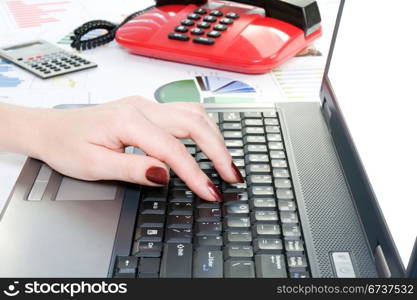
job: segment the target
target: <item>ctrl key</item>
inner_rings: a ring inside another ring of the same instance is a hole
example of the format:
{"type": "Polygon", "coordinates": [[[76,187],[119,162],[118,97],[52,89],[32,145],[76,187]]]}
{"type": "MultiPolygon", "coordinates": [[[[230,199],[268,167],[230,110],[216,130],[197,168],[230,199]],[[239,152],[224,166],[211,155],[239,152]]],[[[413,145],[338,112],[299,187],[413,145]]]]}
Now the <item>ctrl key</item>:
{"type": "Polygon", "coordinates": [[[191,38],[185,34],[177,33],[170,33],[168,36],[169,39],[183,41],[187,41],[191,38]]]}

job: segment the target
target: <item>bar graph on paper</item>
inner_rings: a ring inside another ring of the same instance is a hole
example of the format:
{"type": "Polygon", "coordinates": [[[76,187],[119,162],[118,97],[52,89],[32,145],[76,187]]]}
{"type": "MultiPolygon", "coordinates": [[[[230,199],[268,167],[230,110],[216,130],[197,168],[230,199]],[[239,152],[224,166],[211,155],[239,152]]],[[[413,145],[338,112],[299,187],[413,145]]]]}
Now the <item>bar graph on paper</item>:
{"type": "Polygon", "coordinates": [[[320,90],[324,68],[323,57],[297,57],[278,68],[273,70],[277,82],[286,96],[290,100],[302,100],[317,99],[320,90]]]}
{"type": "Polygon", "coordinates": [[[52,1],[44,0],[40,1],[22,0],[10,0],[6,2],[6,6],[10,14],[19,28],[32,28],[39,27],[45,24],[54,23],[61,21],[60,16],[63,13],[67,12],[68,7],[72,2],[67,0],[63,1],[52,1]]]}
{"type": "Polygon", "coordinates": [[[24,81],[21,79],[13,75],[9,75],[12,70],[12,64],[4,60],[0,59],[0,88],[12,88],[17,87],[24,81]]]}

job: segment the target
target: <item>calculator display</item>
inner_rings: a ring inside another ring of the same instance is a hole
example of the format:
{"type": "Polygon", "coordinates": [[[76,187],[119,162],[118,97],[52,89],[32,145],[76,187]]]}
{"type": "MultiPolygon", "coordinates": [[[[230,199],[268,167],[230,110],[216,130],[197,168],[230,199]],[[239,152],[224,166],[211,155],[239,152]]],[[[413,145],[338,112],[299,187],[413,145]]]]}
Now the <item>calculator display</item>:
{"type": "Polygon", "coordinates": [[[21,45],[19,45],[11,47],[5,48],[2,50],[8,51],[15,50],[19,49],[26,48],[37,45],[41,45],[41,43],[39,42],[34,42],[30,43],[21,45]]]}

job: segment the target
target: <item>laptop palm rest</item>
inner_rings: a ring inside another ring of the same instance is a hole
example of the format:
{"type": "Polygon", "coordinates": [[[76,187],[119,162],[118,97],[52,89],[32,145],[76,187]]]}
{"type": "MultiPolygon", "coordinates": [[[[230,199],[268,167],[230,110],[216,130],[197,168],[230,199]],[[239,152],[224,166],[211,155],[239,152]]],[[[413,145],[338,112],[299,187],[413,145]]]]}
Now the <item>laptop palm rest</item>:
{"type": "Polygon", "coordinates": [[[108,270],[121,208],[124,190],[117,182],[86,182],[66,177],[54,171],[49,172],[48,167],[39,161],[29,158],[26,162],[5,207],[0,220],[0,260],[2,264],[0,271],[0,277],[106,277],[108,270]]]}

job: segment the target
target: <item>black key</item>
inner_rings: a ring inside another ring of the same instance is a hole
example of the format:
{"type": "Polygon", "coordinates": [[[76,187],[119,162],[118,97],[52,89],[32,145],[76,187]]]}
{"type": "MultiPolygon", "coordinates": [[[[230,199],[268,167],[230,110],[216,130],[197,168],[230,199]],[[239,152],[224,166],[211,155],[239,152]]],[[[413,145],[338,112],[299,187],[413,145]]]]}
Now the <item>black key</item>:
{"type": "Polygon", "coordinates": [[[195,159],[198,161],[210,161],[210,160],[206,154],[202,152],[198,152],[196,155],[195,159]]]}
{"type": "Polygon", "coordinates": [[[162,228],[164,225],[165,217],[164,215],[146,214],[142,215],[142,213],[139,217],[137,225],[137,227],[155,227],[162,228]]]}
{"type": "Polygon", "coordinates": [[[252,246],[246,245],[235,244],[231,244],[224,247],[224,255],[226,260],[230,258],[249,258],[253,257],[253,250],[252,246]]]}
{"type": "Polygon", "coordinates": [[[290,177],[289,173],[287,169],[274,169],[273,172],[273,176],[276,178],[290,178],[290,177]]]}
{"type": "Polygon", "coordinates": [[[243,192],[243,191],[241,192],[236,192],[224,193],[223,196],[224,201],[224,205],[229,205],[237,203],[246,203],[248,200],[248,196],[247,192],[243,192]]]}
{"type": "Polygon", "coordinates": [[[265,129],[266,133],[280,133],[281,131],[280,132],[280,127],[278,126],[266,126],[265,129]]]}
{"type": "Polygon", "coordinates": [[[243,123],[244,123],[245,126],[263,126],[263,124],[262,119],[245,119],[243,123]]]}
{"type": "Polygon", "coordinates": [[[181,21],[181,24],[185,26],[192,26],[194,25],[194,21],[187,19],[185,19],[181,21]]]}
{"type": "Polygon", "coordinates": [[[130,278],[135,278],[136,276],[136,272],[138,261],[138,259],[134,256],[121,256],[117,258],[117,264],[115,277],[130,278]]]}
{"type": "Polygon", "coordinates": [[[241,120],[240,114],[236,112],[225,112],[221,114],[221,118],[223,122],[240,122],[241,120]]]}
{"type": "Polygon", "coordinates": [[[273,208],[277,207],[276,206],[276,202],[274,198],[264,197],[260,197],[262,198],[252,198],[250,204],[252,209],[273,208]]]}
{"type": "Polygon", "coordinates": [[[141,214],[165,214],[166,205],[164,202],[154,201],[147,201],[141,203],[140,210],[141,214]]]}
{"type": "Polygon", "coordinates": [[[309,278],[310,276],[308,272],[306,271],[290,271],[290,278],[309,278]]]}
{"type": "Polygon", "coordinates": [[[193,225],[193,216],[175,215],[170,215],[168,216],[167,217],[167,228],[174,228],[187,229],[191,229],[193,225]]]}
{"type": "Polygon", "coordinates": [[[249,205],[246,203],[235,203],[225,206],[224,207],[224,211],[226,215],[233,214],[243,214],[247,215],[249,212],[249,205]]]}
{"type": "Polygon", "coordinates": [[[213,38],[217,38],[221,36],[221,32],[214,30],[210,31],[207,33],[207,36],[213,38]]]}
{"type": "Polygon", "coordinates": [[[257,186],[251,186],[250,190],[250,194],[253,196],[273,196],[274,194],[274,189],[272,186],[268,186],[261,185],[257,186]]]}
{"type": "Polygon", "coordinates": [[[162,242],[163,230],[162,228],[156,228],[144,227],[142,228],[137,228],[135,236],[135,240],[146,242],[162,242]]]}
{"type": "MultiPolygon", "coordinates": [[[[248,145],[245,145],[245,152],[250,153],[268,153],[268,149],[266,145],[260,144],[252,144],[248,145]]],[[[251,128],[253,127],[249,127],[247,128],[251,128]]]]}
{"type": "Polygon", "coordinates": [[[171,215],[189,215],[189,216],[193,215],[193,207],[192,203],[172,202],[174,203],[169,203],[168,210],[168,214],[171,215]]]}
{"type": "Polygon", "coordinates": [[[299,221],[298,218],[297,214],[294,212],[287,212],[284,211],[280,212],[280,217],[281,223],[287,223],[294,224],[298,224],[299,221]]]}
{"type": "Polygon", "coordinates": [[[201,14],[207,14],[207,10],[203,8],[199,8],[195,10],[194,13],[201,14]]]}
{"type": "Polygon", "coordinates": [[[242,137],[242,132],[240,131],[223,131],[222,133],[225,139],[241,139],[242,137]]]}
{"type": "Polygon", "coordinates": [[[227,26],[223,24],[216,24],[213,28],[214,30],[219,31],[223,31],[227,30],[227,26]]]}
{"type": "Polygon", "coordinates": [[[193,277],[198,278],[223,278],[223,255],[222,251],[215,251],[208,249],[202,248],[194,252],[193,267],[193,277]]]}
{"type": "Polygon", "coordinates": [[[271,170],[269,164],[251,164],[246,168],[246,172],[250,175],[255,174],[270,174],[271,170]]]}
{"type": "Polygon", "coordinates": [[[282,230],[283,234],[286,239],[299,239],[301,236],[301,230],[299,226],[297,225],[287,224],[283,224],[282,226],[282,230]]]}
{"type": "Polygon", "coordinates": [[[183,33],[188,32],[188,28],[186,26],[180,25],[181,26],[177,26],[175,29],[175,31],[179,33],[183,33]]]}
{"type": "Polygon", "coordinates": [[[197,24],[197,27],[202,29],[206,29],[210,28],[211,24],[212,23],[206,22],[201,22],[197,24]]]}
{"type": "Polygon", "coordinates": [[[160,258],[142,258],[141,260],[140,258],[138,277],[141,278],[157,278],[159,277],[158,272],[159,274],[160,264],[160,258]]]}
{"type": "Polygon", "coordinates": [[[242,149],[236,148],[238,149],[230,149],[228,150],[233,159],[238,158],[242,158],[244,157],[244,153],[243,149],[242,149]]]}
{"type": "Polygon", "coordinates": [[[165,245],[161,264],[160,275],[161,278],[191,278],[192,270],[192,244],[174,243],[171,244],[167,244],[165,245]]]}
{"type": "Polygon", "coordinates": [[[257,163],[268,163],[269,161],[269,156],[266,154],[250,154],[245,156],[245,160],[246,164],[257,163]]]}
{"type": "Polygon", "coordinates": [[[229,18],[233,19],[237,19],[241,16],[237,13],[233,12],[230,12],[226,14],[226,17],[229,18]]]}
{"type": "Polygon", "coordinates": [[[136,241],[133,246],[132,249],[132,254],[138,257],[160,257],[161,255],[162,247],[162,243],[158,242],[142,242],[136,241]]]}
{"type": "Polygon", "coordinates": [[[168,35],[169,39],[183,41],[188,41],[190,39],[187,35],[179,33],[171,33],[168,35]]]}
{"type": "Polygon", "coordinates": [[[75,67],[79,67],[81,65],[76,63],[74,65],[75,67]]]}
{"type": "Polygon", "coordinates": [[[198,14],[194,13],[190,14],[187,16],[188,19],[193,20],[198,20],[202,17],[198,14]]]}
{"type": "Polygon", "coordinates": [[[278,188],[290,188],[292,187],[291,180],[287,179],[275,179],[274,182],[275,187],[278,188]]]}
{"type": "Polygon", "coordinates": [[[187,187],[185,182],[184,182],[179,178],[174,178],[170,181],[170,185],[175,188],[182,189],[186,189],[187,187]]]}
{"type": "Polygon", "coordinates": [[[264,128],[262,127],[245,127],[243,130],[243,134],[246,135],[264,135],[265,133],[264,128]]]}
{"type": "Polygon", "coordinates": [[[221,11],[217,10],[212,10],[210,13],[211,16],[215,16],[218,17],[223,16],[223,13],[221,11]]]}
{"type": "Polygon", "coordinates": [[[272,183],[272,176],[270,175],[252,175],[248,177],[248,182],[251,186],[253,184],[262,185],[271,185],[272,183]]]}
{"type": "Polygon", "coordinates": [[[282,140],[282,136],[280,134],[274,133],[268,133],[267,136],[267,140],[270,142],[281,142],[282,140]]]}
{"type": "Polygon", "coordinates": [[[271,166],[274,168],[287,168],[288,166],[287,162],[285,161],[287,160],[281,159],[272,159],[271,162],[271,166]]]}
{"type": "Polygon", "coordinates": [[[162,202],[166,201],[168,193],[168,187],[166,186],[162,187],[146,187],[144,190],[144,196],[142,200],[142,202],[147,201],[162,201],[162,202]]]}
{"type": "Polygon", "coordinates": [[[224,266],[225,272],[225,277],[228,278],[255,278],[255,274],[254,261],[240,260],[232,259],[234,260],[229,260],[225,262],[224,266]]]}
{"type": "Polygon", "coordinates": [[[225,242],[226,244],[231,243],[248,243],[252,242],[252,235],[250,231],[228,231],[226,232],[225,233],[225,242]]]}
{"type": "Polygon", "coordinates": [[[222,230],[222,223],[220,222],[200,222],[196,223],[196,235],[199,236],[219,236],[222,230]]]}
{"type": "Polygon", "coordinates": [[[204,34],[204,30],[200,28],[194,28],[191,30],[191,34],[196,35],[202,35],[204,34]]]}
{"type": "Polygon", "coordinates": [[[264,136],[260,136],[248,135],[244,137],[244,143],[247,144],[265,144],[266,142],[266,140],[264,136]]]}
{"type": "Polygon", "coordinates": [[[223,18],[218,22],[221,24],[225,25],[229,25],[233,24],[234,20],[233,22],[233,19],[227,18],[223,18]]]}
{"type": "Polygon", "coordinates": [[[296,210],[296,206],[295,201],[291,200],[279,200],[278,203],[278,207],[280,211],[284,211],[295,212],[296,210]]]}
{"type": "Polygon", "coordinates": [[[274,236],[278,236],[282,233],[281,232],[279,225],[273,224],[258,224],[253,228],[253,232],[255,236],[265,236],[269,237],[274,236]]]}
{"type": "Polygon", "coordinates": [[[196,208],[220,208],[220,204],[219,202],[209,201],[203,199],[197,198],[196,203],[196,208]]]}
{"type": "MultiPolygon", "coordinates": [[[[225,183],[224,185],[223,192],[226,193],[239,192],[243,191],[247,189],[247,183],[245,182],[241,183],[232,183],[234,184],[229,183],[225,183]]],[[[243,175],[241,171],[242,176],[243,178],[243,175]]]]}
{"type": "Polygon", "coordinates": [[[209,38],[198,36],[200,37],[195,37],[193,40],[194,43],[198,44],[209,45],[213,45],[215,41],[211,38],[209,38]]]}
{"type": "Polygon", "coordinates": [[[300,240],[286,240],[284,244],[285,246],[285,250],[288,252],[303,252],[304,250],[303,242],[300,240]]]}
{"type": "Polygon", "coordinates": [[[191,139],[180,139],[181,143],[185,145],[186,146],[194,146],[196,145],[194,141],[191,139]]]}
{"type": "Polygon", "coordinates": [[[227,228],[233,229],[238,228],[242,228],[246,229],[251,227],[250,217],[232,216],[226,216],[224,219],[226,229],[227,228]]]}
{"type": "Polygon", "coordinates": [[[191,203],[194,201],[194,193],[190,190],[186,189],[184,190],[174,190],[170,193],[169,198],[169,202],[191,203]]]}
{"type": "Polygon", "coordinates": [[[306,257],[303,255],[288,255],[287,257],[287,261],[288,267],[294,270],[298,270],[306,268],[308,264],[307,263],[306,257]]]}
{"type": "Polygon", "coordinates": [[[209,115],[212,120],[213,118],[213,122],[214,120],[217,125],[219,122],[219,113],[215,112],[208,112],[207,114],[209,115]]]}
{"type": "Polygon", "coordinates": [[[208,22],[212,23],[217,21],[217,18],[214,16],[206,16],[202,19],[206,22],[208,22]]]}
{"type": "Polygon", "coordinates": [[[256,253],[261,252],[271,252],[282,251],[283,249],[283,244],[281,239],[265,238],[259,238],[254,241],[254,250],[256,253]]]}
{"type": "Polygon", "coordinates": [[[170,228],[166,229],[165,238],[165,242],[168,243],[181,243],[190,244],[192,240],[193,232],[192,234],[192,229],[191,229],[170,228]]]}
{"type": "Polygon", "coordinates": [[[282,142],[268,142],[268,146],[270,150],[284,150],[284,146],[282,142]]]}
{"type": "Polygon", "coordinates": [[[287,271],[286,271],[284,255],[280,254],[276,255],[264,254],[255,255],[256,273],[257,278],[287,278],[287,271]]]}
{"type": "Polygon", "coordinates": [[[275,126],[279,125],[279,123],[277,119],[271,118],[266,118],[265,120],[264,118],[264,122],[266,126],[275,126]]]}
{"type": "Polygon", "coordinates": [[[195,246],[196,244],[197,248],[202,247],[204,247],[212,249],[220,249],[223,245],[223,240],[222,236],[218,235],[219,236],[200,236],[196,237],[196,241],[195,246]]]}
{"type": "Polygon", "coordinates": [[[294,195],[291,189],[278,189],[280,188],[276,189],[276,195],[278,199],[286,200],[290,200],[294,199],[294,195]]]}
{"type": "MultiPolygon", "coordinates": [[[[221,130],[236,130],[241,131],[242,129],[241,123],[239,122],[229,122],[221,124],[221,130]]],[[[243,147],[243,142],[242,145],[241,147],[243,147]]]]}
{"type": "Polygon", "coordinates": [[[258,211],[260,210],[256,211],[251,214],[252,220],[254,223],[259,222],[274,222],[278,221],[278,216],[276,211],[258,211]]]}
{"type": "Polygon", "coordinates": [[[198,208],[197,211],[197,222],[213,222],[220,221],[221,215],[221,209],[219,208],[198,208]]]}

